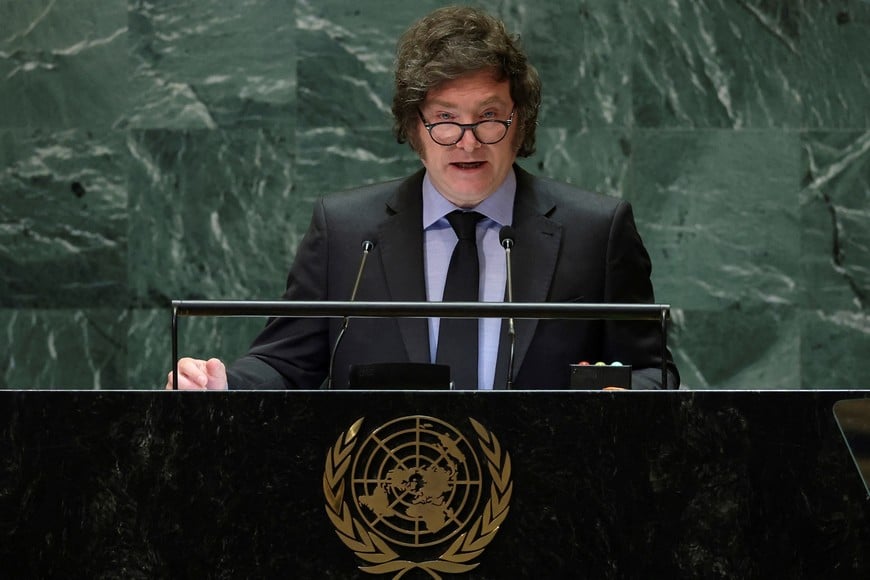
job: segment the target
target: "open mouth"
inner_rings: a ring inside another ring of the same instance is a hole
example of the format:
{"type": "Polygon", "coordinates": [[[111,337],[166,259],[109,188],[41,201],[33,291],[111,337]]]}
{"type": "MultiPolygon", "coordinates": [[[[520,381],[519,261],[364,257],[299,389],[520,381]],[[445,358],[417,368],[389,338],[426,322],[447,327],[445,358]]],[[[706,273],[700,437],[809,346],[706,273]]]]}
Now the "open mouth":
{"type": "Polygon", "coordinates": [[[475,169],[479,168],[483,166],[484,162],[456,162],[451,164],[460,169],[466,170],[475,169]]]}

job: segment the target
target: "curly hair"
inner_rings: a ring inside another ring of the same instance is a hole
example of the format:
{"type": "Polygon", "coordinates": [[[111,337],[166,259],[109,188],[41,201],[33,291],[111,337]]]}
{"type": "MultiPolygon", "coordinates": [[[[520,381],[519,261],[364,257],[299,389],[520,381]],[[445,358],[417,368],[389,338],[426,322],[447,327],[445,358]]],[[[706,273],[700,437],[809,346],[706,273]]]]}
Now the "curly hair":
{"type": "Polygon", "coordinates": [[[484,69],[494,69],[499,80],[509,79],[511,96],[515,104],[518,118],[517,131],[518,156],[527,157],[535,152],[535,132],[541,97],[541,86],[539,76],[520,47],[518,37],[509,35],[501,21],[476,8],[461,6],[452,6],[436,10],[413,24],[401,37],[397,47],[394,95],[392,105],[395,135],[399,143],[409,142],[414,151],[421,151],[416,125],[419,121],[418,110],[429,91],[445,81],[456,79],[466,74],[484,69]]]}

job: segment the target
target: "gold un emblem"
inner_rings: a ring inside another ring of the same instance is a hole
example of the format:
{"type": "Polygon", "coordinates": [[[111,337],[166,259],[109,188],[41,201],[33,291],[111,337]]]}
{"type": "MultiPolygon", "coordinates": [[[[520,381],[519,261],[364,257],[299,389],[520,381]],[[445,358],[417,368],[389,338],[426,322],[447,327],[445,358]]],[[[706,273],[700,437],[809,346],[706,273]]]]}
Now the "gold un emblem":
{"type": "Polygon", "coordinates": [[[512,489],[510,456],[501,447],[496,437],[476,420],[469,418],[484,458],[483,466],[473,446],[457,428],[436,418],[424,416],[405,416],[379,426],[361,443],[359,437],[364,418],[359,419],[340,435],[327,454],[323,483],[327,513],[341,541],[365,563],[358,568],[370,574],[394,574],[396,579],[417,568],[439,580],[441,573],[455,574],[467,572],[479,566],[476,560],[492,540],[508,513],[512,489]]]}

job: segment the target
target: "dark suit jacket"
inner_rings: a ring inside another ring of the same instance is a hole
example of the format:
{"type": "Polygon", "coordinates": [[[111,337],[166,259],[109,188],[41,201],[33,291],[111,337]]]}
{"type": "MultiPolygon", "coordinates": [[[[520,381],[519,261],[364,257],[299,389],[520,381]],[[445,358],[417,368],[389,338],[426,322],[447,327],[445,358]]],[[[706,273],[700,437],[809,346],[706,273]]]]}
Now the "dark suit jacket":
{"type": "MultiPolygon", "coordinates": [[[[636,229],[630,205],[622,200],[585,192],[566,184],[533,176],[516,166],[517,182],[513,227],[515,234],[512,265],[514,302],[648,303],[653,301],[649,258],[636,229]]],[[[349,300],[357,272],[364,239],[374,241],[356,298],[362,301],[425,301],[421,187],[424,174],[422,170],[408,178],[327,196],[315,206],[311,224],[297,252],[284,296],[288,300],[349,300]]],[[[570,380],[569,364],[581,361],[619,361],[633,366],[633,388],[661,388],[661,344],[658,323],[548,320],[516,320],[515,388],[567,388],[570,380]]],[[[246,355],[228,369],[230,388],[318,388],[326,377],[330,354],[341,323],[340,319],[271,319],[246,355]]],[[[346,387],[351,364],[386,362],[429,362],[427,319],[358,319],[353,319],[336,355],[334,383],[336,388],[346,387]]],[[[504,323],[494,382],[497,388],[506,383],[508,344],[504,323]]],[[[669,361],[670,387],[675,388],[679,381],[675,366],[669,361]]]]}

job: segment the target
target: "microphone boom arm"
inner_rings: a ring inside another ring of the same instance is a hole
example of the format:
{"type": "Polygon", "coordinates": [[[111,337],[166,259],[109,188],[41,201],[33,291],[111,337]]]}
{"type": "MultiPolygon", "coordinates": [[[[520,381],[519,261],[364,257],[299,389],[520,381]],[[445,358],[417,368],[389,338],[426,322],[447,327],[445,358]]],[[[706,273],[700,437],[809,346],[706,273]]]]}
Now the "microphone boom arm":
{"type": "MultiPolygon", "coordinates": [[[[327,390],[331,390],[333,386],[333,378],[335,357],[343,337],[349,326],[350,316],[345,316],[332,349],[331,348],[327,380],[327,390]]],[[[365,240],[362,245],[363,251],[350,299],[351,303],[355,300],[359,286],[365,267],[368,255],[375,246],[370,240],[365,240]]]]}

